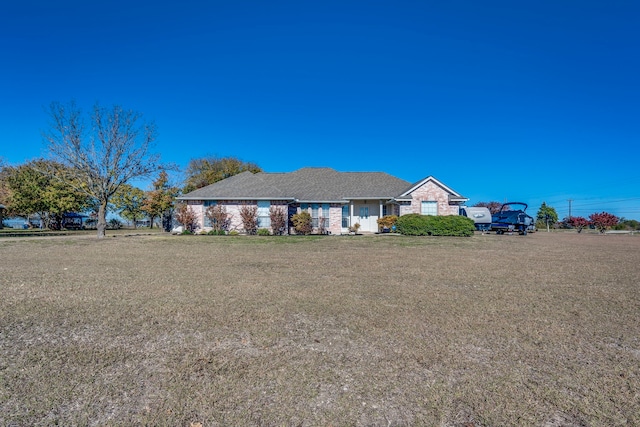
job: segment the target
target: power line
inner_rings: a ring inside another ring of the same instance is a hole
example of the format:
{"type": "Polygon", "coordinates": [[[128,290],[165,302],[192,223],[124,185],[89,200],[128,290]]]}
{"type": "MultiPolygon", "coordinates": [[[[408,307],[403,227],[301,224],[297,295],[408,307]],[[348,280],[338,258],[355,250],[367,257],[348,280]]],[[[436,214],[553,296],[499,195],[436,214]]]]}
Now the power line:
{"type": "Polygon", "coordinates": [[[625,202],[637,200],[640,200],[640,197],[636,197],[634,198],[629,198],[613,200],[609,200],[603,199],[600,201],[596,202],[580,203],[576,203],[575,207],[576,206],[589,206],[607,204],[625,202]]]}

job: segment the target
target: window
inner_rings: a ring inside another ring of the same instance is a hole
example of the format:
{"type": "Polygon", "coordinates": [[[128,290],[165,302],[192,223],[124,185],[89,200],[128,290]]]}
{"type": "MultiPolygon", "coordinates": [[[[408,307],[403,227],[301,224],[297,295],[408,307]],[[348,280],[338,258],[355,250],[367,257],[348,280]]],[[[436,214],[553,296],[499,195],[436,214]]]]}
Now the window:
{"type": "Polygon", "coordinates": [[[350,213],[349,215],[350,206],[346,204],[342,206],[342,228],[347,228],[351,225],[349,225],[349,221],[350,213]]]}
{"type": "Polygon", "coordinates": [[[271,224],[270,223],[270,208],[271,204],[270,201],[257,201],[258,228],[269,228],[271,224]]]}
{"type": "Polygon", "coordinates": [[[217,201],[209,200],[205,200],[204,203],[204,227],[213,227],[212,221],[211,220],[207,215],[207,209],[212,206],[216,206],[217,205],[217,201]]]}
{"type": "Polygon", "coordinates": [[[328,229],[330,225],[329,217],[330,219],[330,205],[328,204],[323,204],[322,207],[322,216],[324,220],[324,229],[328,229]]]}
{"type": "Polygon", "coordinates": [[[359,215],[362,219],[366,219],[369,218],[369,207],[367,206],[361,206],[359,209],[359,215]]]}
{"type": "Polygon", "coordinates": [[[383,217],[388,215],[388,209],[387,205],[383,205],[382,208],[382,215],[383,217]]]}
{"type": "Polygon", "coordinates": [[[422,201],[421,206],[421,214],[424,215],[438,215],[438,206],[437,201],[422,201]]]}
{"type": "Polygon", "coordinates": [[[312,227],[316,228],[318,227],[319,211],[319,205],[315,203],[311,205],[312,209],[311,215],[312,219],[312,227]]]}

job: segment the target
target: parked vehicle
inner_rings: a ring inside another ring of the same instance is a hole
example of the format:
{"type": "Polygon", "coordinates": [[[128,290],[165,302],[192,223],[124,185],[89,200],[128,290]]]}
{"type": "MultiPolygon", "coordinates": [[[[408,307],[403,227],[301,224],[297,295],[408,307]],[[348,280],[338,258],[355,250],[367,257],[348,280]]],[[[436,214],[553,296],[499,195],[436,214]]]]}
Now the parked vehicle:
{"type": "Polygon", "coordinates": [[[492,219],[490,229],[498,234],[504,234],[504,232],[512,232],[516,231],[522,235],[526,235],[528,232],[535,231],[535,222],[534,218],[527,214],[526,210],[528,206],[526,203],[518,202],[510,202],[502,205],[500,211],[492,216],[492,219]]]}
{"type": "Polygon", "coordinates": [[[492,221],[492,217],[490,212],[488,208],[484,207],[467,207],[465,206],[460,208],[460,215],[465,216],[473,220],[476,230],[481,231],[489,231],[492,221]]]}
{"type": "Polygon", "coordinates": [[[62,227],[68,230],[73,229],[77,230],[84,229],[84,225],[83,220],[88,217],[85,215],[74,213],[65,213],[62,220],[62,227]]]}

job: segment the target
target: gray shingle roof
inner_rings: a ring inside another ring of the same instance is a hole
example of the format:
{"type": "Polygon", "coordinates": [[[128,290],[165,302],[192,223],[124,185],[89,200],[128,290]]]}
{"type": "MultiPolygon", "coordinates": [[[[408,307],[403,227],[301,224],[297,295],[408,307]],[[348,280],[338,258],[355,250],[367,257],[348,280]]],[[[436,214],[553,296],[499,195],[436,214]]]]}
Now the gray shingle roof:
{"type": "Polygon", "coordinates": [[[339,172],[329,168],[303,168],[290,173],[257,173],[245,172],[183,195],[181,199],[215,199],[219,200],[238,199],[254,200],[259,199],[286,199],[303,201],[326,202],[357,198],[384,199],[390,199],[401,194],[410,187],[410,183],[383,172],[339,172]]]}

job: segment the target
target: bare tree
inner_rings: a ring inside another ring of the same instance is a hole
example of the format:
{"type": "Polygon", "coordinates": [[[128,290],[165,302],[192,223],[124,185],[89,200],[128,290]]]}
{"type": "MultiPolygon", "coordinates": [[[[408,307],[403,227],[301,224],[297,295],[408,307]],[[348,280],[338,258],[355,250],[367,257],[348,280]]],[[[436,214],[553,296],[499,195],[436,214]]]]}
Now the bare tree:
{"type": "Polygon", "coordinates": [[[97,237],[105,238],[107,207],[112,197],[122,185],[135,178],[147,177],[163,168],[159,161],[159,155],[150,152],[151,145],[155,138],[155,128],[153,124],[141,123],[141,114],[115,106],[109,109],[95,105],[90,119],[91,127],[87,129],[86,122],[80,109],[72,102],[66,105],[53,102],[49,111],[52,121],[49,132],[43,135],[53,158],[70,167],[73,173],[64,183],[83,192],[98,203],[97,237]]]}

